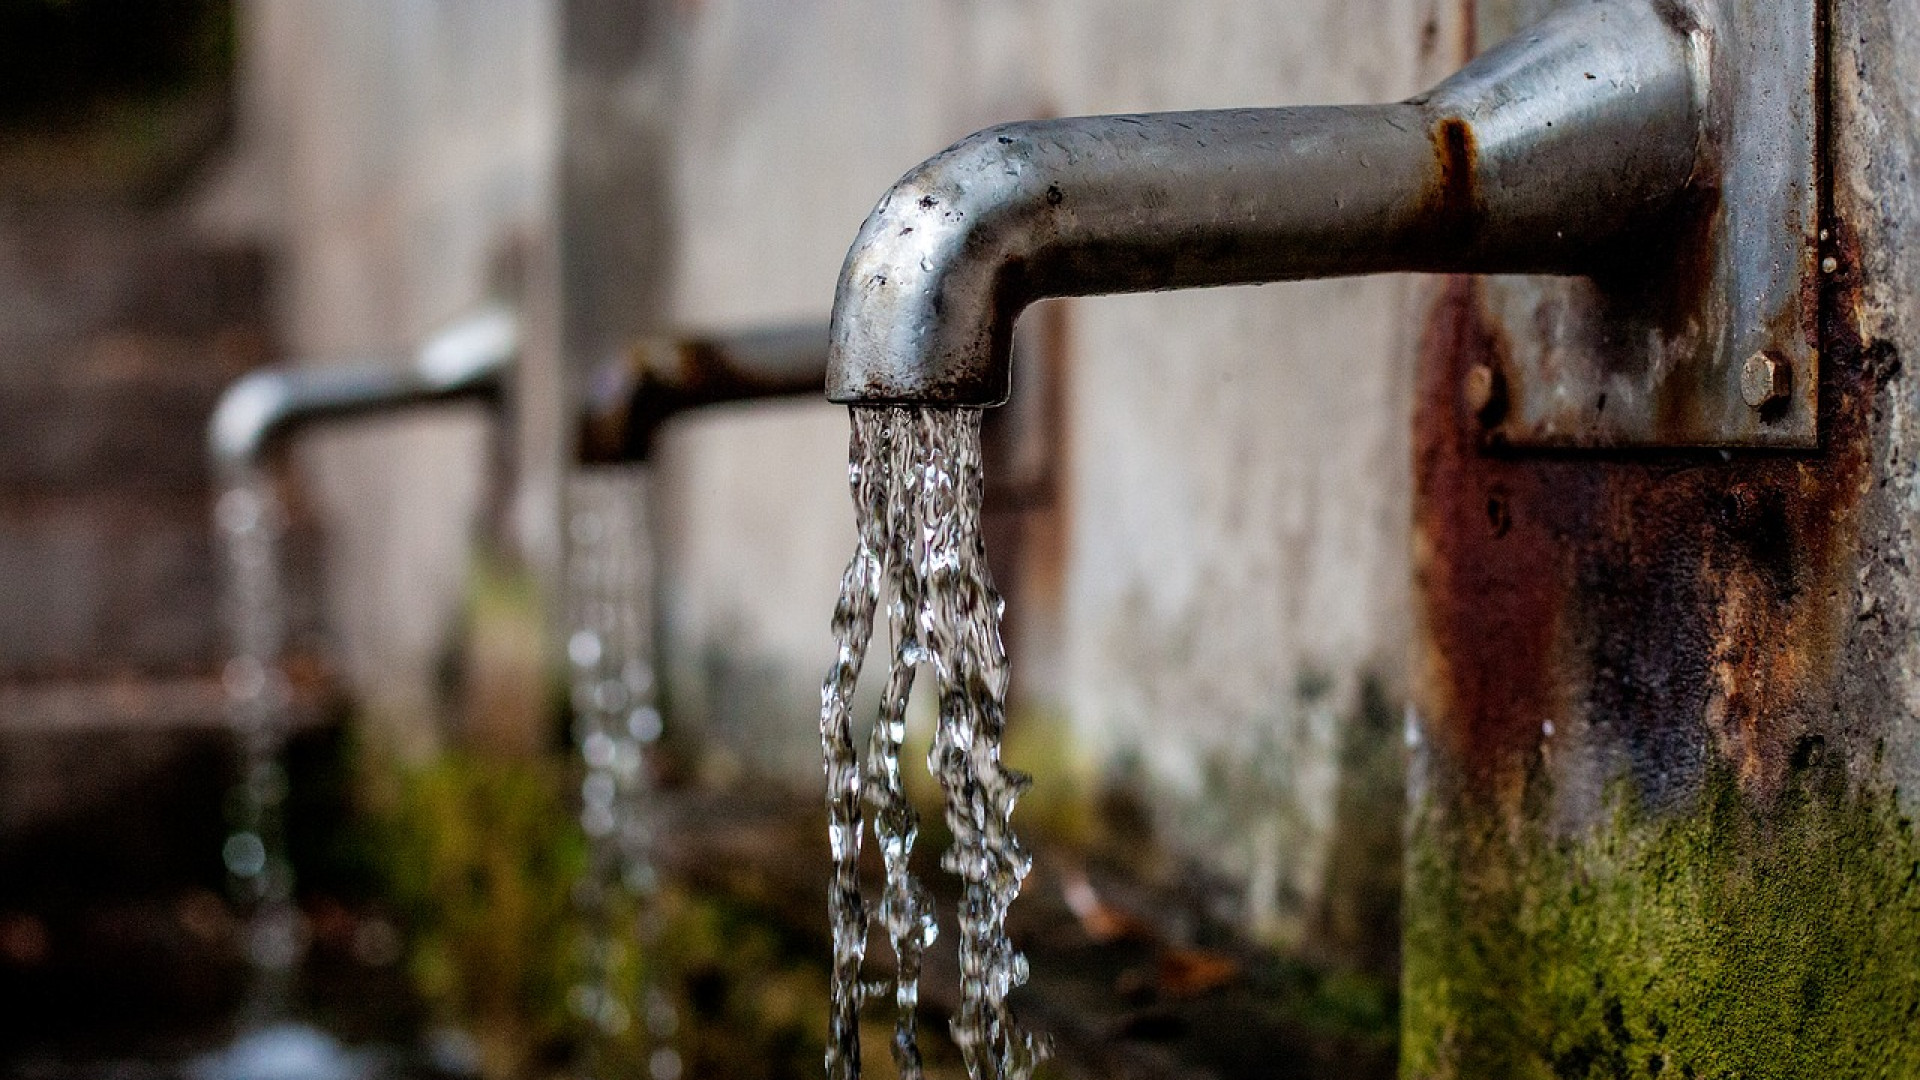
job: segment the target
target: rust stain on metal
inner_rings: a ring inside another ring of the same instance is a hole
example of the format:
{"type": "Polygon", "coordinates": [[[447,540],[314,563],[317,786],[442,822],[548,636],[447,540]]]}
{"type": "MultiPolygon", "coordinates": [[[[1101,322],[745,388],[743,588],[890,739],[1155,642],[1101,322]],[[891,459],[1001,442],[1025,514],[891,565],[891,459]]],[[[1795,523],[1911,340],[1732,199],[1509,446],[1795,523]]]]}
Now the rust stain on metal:
{"type": "Polygon", "coordinates": [[[795,355],[771,366],[740,355],[741,341],[724,337],[690,337],[678,340],[643,342],[633,346],[625,362],[598,371],[583,407],[576,445],[581,463],[645,462],[651,455],[659,428],[670,419],[688,410],[725,403],[817,395],[824,380],[826,335],[822,332],[817,355],[795,355]]]}
{"type": "Polygon", "coordinates": [[[1852,601],[1860,506],[1870,464],[1868,417],[1876,384],[1868,354],[1849,329],[1849,281],[1837,274],[1827,296],[1820,409],[1825,436],[1820,451],[1515,453],[1488,444],[1458,387],[1475,366],[1504,367],[1505,343],[1481,306],[1479,281],[1452,279],[1432,312],[1422,341],[1420,397],[1415,419],[1416,561],[1426,646],[1419,690],[1430,736],[1480,795],[1515,811],[1551,732],[1596,731],[1652,806],[1686,797],[1712,755],[1733,764],[1750,791],[1781,791],[1796,744],[1829,724],[1852,601]]]}
{"type": "Polygon", "coordinates": [[[1421,672],[1422,698],[1430,709],[1442,702],[1441,730],[1475,782],[1493,781],[1509,748],[1526,748],[1543,719],[1562,710],[1555,698],[1566,685],[1554,672],[1555,643],[1560,634],[1566,561],[1550,514],[1577,514],[1593,500],[1590,492],[1551,492],[1536,471],[1522,463],[1481,455],[1477,422],[1455,389],[1474,367],[1499,368],[1505,351],[1494,330],[1478,316],[1474,281],[1458,277],[1449,281],[1425,333],[1416,419],[1416,501],[1415,572],[1425,600],[1426,668],[1421,672]]]}
{"type": "Polygon", "coordinates": [[[1456,117],[1442,118],[1436,126],[1434,137],[1440,169],[1440,188],[1444,203],[1455,206],[1470,205],[1473,198],[1474,183],[1473,172],[1476,154],[1475,141],[1470,127],[1463,119],[1456,117]]]}
{"type": "Polygon", "coordinates": [[[1477,148],[1474,133],[1465,119],[1455,116],[1446,116],[1437,121],[1430,135],[1434,148],[1436,172],[1434,182],[1429,194],[1428,218],[1433,222],[1437,241],[1444,243],[1462,243],[1471,232],[1477,211],[1477,148]]]}

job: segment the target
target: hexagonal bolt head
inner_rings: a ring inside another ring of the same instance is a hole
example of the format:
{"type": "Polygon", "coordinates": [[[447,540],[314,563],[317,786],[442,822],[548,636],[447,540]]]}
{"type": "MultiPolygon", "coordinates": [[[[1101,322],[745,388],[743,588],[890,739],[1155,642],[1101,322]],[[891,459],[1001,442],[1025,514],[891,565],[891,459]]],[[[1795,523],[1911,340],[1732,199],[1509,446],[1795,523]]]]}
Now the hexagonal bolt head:
{"type": "Polygon", "coordinates": [[[1753,354],[1744,362],[1741,372],[1741,390],[1744,401],[1752,408],[1761,409],[1785,398],[1791,385],[1791,372],[1788,363],[1764,352],[1753,354]]]}

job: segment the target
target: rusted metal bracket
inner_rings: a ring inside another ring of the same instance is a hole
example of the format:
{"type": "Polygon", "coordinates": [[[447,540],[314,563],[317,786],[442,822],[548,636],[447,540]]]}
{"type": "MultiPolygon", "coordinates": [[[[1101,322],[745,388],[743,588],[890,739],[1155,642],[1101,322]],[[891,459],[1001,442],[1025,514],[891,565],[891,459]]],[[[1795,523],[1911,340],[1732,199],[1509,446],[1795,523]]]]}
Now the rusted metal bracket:
{"type": "MultiPolygon", "coordinates": [[[[1482,283],[1483,313],[1505,347],[1498,369],[1472,372],[1462,394],[1487,426],[1488,442],[1527,447],[1818,447],[1818,281],[1822,271],[1820,227],[1821,0],[1687,0],[1696,62],[1707,65],[1706,138],[1689,192],[1668,235],[1637,242],[1616,254],[1613,271],[1585,277],[1495,276],[1482,283]]],[[[1477,40],[1498,42],[1566,1],[1483,2],[1477,15],[1477,40]]]]}

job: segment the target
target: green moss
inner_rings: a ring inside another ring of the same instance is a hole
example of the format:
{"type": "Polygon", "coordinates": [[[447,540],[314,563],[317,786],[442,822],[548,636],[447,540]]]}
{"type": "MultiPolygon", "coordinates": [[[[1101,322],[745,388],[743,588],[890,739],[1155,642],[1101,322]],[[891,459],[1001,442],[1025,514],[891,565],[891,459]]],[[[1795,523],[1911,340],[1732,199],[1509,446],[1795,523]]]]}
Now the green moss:
{"type": "Polygon", "coordinates": [[[1850,788],[1840,769],[1815,763],[1778,796],[1754,797],[1725,774],[1709,780],[1690,809],[1654,814],[1637,807],[1629,793],[1615,791],[1604,825],[1570,837],[1553,837],[1536,824],[1514,825],[1478,804],[1422,815],[1414,833],[1408,903],[1403,1077],[1668,1078],[1906,1077],[1920,1075],[1920,845],[1889,790],[1850,788]]]}

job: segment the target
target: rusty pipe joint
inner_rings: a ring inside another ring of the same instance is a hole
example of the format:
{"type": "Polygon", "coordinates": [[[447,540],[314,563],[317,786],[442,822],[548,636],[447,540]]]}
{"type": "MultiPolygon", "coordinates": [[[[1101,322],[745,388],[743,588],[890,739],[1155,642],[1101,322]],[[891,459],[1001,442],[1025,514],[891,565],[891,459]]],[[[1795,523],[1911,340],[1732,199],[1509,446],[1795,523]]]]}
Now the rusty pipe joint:
{"type": "Polygon", "coordinates": [[[867,218],[844,264],[834,304],[827,396],[835,402],[993,406],[1009,394],[1011,328],[1024,307],[1043,298],[1209,287],[1391,271],[1596,274],[1635,242],[1651,243],[1687,202],[1706,143],[1707,31],[1679,5],[1651,0],[1577,0],[1493,49],[1430,92],[1398,104],[1121,115],[1017,123],[980,131],[906,174],[867,218]]]}
{"type": "Polygon", "coordinates": [[[208,427],[208,450],[217,470],[230,473],[255,465],[274,447],[296,431],[325,420],[398,413],[440,404],[474,401],[497,404],[504,396],[506,377],[521,347],[517,314],[505,306],[488,305],[448,325],[425,341],[406,368],[383,364],[258,370],[239,378],[222,395],[208,427]]]}
{"type": "Polygon", "coordinates": [[[660,426],[685,411],[728,403],[817,394],[826,372],[829,334],[824,322],[765,328],[735,333],[714,333],[645,339],[628,348],[624,356],[593,371],[581,406],[577,453],[580,464],[613,464],[650,460],[660,426]]]}

